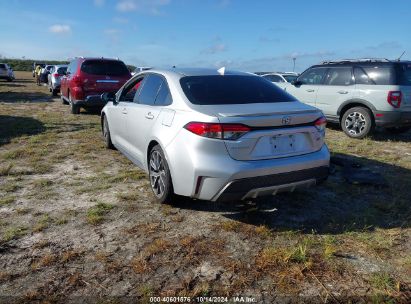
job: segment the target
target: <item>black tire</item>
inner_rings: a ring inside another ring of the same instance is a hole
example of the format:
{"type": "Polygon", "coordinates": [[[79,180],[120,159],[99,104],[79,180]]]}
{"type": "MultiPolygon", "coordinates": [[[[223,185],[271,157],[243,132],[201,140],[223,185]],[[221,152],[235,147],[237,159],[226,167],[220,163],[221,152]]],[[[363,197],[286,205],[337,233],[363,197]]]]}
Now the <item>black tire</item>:
{"type": "Polygon", "coordinates": [[[57,90],[52,88],[51,91],[51,95],[54,97],[58,96],[58,91],[57,90]]]}
{"type": "Polygon", "coordinates": [[[363,107],[354,107],[347,110],[343,115],[341,122],[341,126],[346,135],[353,138],[361,139],[371,134],[375,130],[375,125],[373,120],[371,111],[367,108],[363,107]]]}
{"type": "Polygon", "coordinates": [[[394,127],[386,128],[386,130],[390,133],[395,134],[399,134],[404,133],[410,130],[411,128],[411,126],[404,126],[402,127],[394,127]]]}
{"type": "Polygon", "coordinates": [[[63,105],[67,105],[68,103],[64,97],[62,93],[60,97],[60,98],[63,105]]]}
{"type": "Polygon", "coordinates": [[[112,144],[110,131],[109,128],[107,117],[104,114],[102,130],[105,143],[106,148],[109,149],[115,149],[114,145],[112,144]]]}
{"type": "Polygon", "coordinates": [[[7,78],[7,82],[12,82],[14,80],[11,78],[7,78]]]}
{"type": "Polygon", "coordinates": [[[80,114],[80,107],[78,105],[74,104],[74,103],[71,98],[71,93],[69,92],[68,96],[70,105],[71,113],[76,115],[80,114]]]}
{"type": "Polygon", "coordinates": [[[165,157],[163,152],[160,146],[156,144],[151,150],[149,154],[148,163],[149,173],[149,177],[151,188],[156,199],[160,203],[167,203],[171,204],[175,202],[176,196],[174,193],[170,171],[165,157]],[[155,161],[156,158],[159,161],[155,161]],[[159,159],[156,157],[160,157],[159,159]]]}

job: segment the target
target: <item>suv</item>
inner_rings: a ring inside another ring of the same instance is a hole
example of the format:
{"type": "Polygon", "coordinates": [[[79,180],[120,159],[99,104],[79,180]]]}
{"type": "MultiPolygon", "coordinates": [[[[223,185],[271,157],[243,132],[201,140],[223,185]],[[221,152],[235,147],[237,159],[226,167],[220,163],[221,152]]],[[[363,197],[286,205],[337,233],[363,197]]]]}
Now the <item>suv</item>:
{"type": "Polygon", "coordinates": [[[321,109],[330,122],[339,123],[344,131],[349,137],[362,138],[372,133],[376,126],[383,127],[394,133],[407,132],[411,127],[411,61],[392,61],[385,59],[358,59],[354,60],[346,60],[325,62],[311,67],[305,71],[292,83],[282,83],[278,85],[301,101],[321,109]]]}
{"type": "Polygon", "coordinates": [[[0,79],[4,79],[8,81],[9,82],[13,81],[15,78],[14,73],[12,69],[9,65],[4,63],[0,63],[0,79]]]}
{"type": "Polygon", "coordinates": [[[80,108],[101,108],[105,105],[101,98],[101,94],[107,92],[116,92],[132,76],[123,61],[114,59],[98,58],[82,58],[76,58],[69,63],[66,74],[61,80],[61,97],[63,104],[71,104],[71,113],[76,114],[80,114],[80,108]]]}

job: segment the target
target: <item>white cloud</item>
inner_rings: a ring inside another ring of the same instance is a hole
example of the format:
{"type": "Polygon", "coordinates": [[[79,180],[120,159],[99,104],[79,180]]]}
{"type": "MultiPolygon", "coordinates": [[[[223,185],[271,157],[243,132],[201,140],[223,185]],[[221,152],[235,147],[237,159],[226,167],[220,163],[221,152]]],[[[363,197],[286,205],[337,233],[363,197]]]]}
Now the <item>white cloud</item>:
{"type": "Polygon", "coordinates": [[[164,12],[160,9],[163,7],[169,4],[171,0],[121,0],[117,3],[116,8],[117,10],[124,13],[129,12],[136,11],[146,13],[153,15],[164,15],[164,12]]]}
{"type": "Polygon", "coordinates": [[[49,31],[52,33],[59,34],[67,34],[71,33],[71,27],[68,25],[60,24],[56,24],[49,27],[49,31]]]}
{"type": "Polygon", "coordinates": [[[98,7],[100,7],[104,6],[105,2],[105,0],[94,0],[94,5],[98,7]]]}

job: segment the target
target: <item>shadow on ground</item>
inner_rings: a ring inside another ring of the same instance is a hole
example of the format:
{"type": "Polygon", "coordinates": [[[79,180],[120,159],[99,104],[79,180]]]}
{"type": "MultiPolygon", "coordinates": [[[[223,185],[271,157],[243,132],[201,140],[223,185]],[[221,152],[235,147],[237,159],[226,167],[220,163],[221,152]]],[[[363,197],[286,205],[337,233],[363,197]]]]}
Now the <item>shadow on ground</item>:
{"type": "Polygon", "coordinates": [[[275,231],[297,230],[307,233],[313,232],[335,234],[347,232],[370,230],[378,228],[411,227],[411,170],[406,169],[372,160],[341,154],[336,154],[340,158],[345,159],[347,163],[356,165],[371,172],[381,173],[386,182],[385,186],[378,185],[354,184],[349,183],[344,176],[344,168],[332,164],[332,173],[326,182],[319,186],[293,193],[284,193],[269,197],[260,198],[253,201],[243,202],[221,203],[184,199],[172,206],[179,208],[222,213],[226,218],[257,226],[264,225],[275,231]]]}
{"type": "Polygon", "coordinates": [[[0,146],[9,143],[13,138],[18,137],[25,135],[33,135],[41,133],[45,131],[45,128],[42,122],[33,118],[29,117],[24,117],[10,116],[0,115],[0,146]]]}
{"type": "Polygon", "coordinates": [[[47,102],[52,102],[53,100],[52,96],[49,94],[44,93],[40,92],[0,92],[0,102],[11,103],[17,103],[26,102],[30,103],[47,102]]]}

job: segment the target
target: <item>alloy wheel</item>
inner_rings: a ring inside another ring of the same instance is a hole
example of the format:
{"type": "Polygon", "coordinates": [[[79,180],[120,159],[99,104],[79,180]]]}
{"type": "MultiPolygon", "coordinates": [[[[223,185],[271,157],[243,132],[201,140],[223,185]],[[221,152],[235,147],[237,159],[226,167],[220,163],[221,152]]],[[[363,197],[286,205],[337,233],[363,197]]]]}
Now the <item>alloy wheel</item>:
{"type": "Polygon", "coordinates": [[[151,186],[155,195],[159,198],[163,196],[166,186],[166,171],[164,165],[164,161],[161,154],[160,155],[159,151],[154,150],[151,154],[150,156],[149,169],[149,173],[151,186]]]}
{"type": "Polygon", "coordinates": [[[362,113],[358,112],[352,112],[346,117],[345,122],[345,126],[349,134],[351,134],[355,136],[357,136],[363,133],[366,127],[366,119],[364,115],[362,113]]]}

